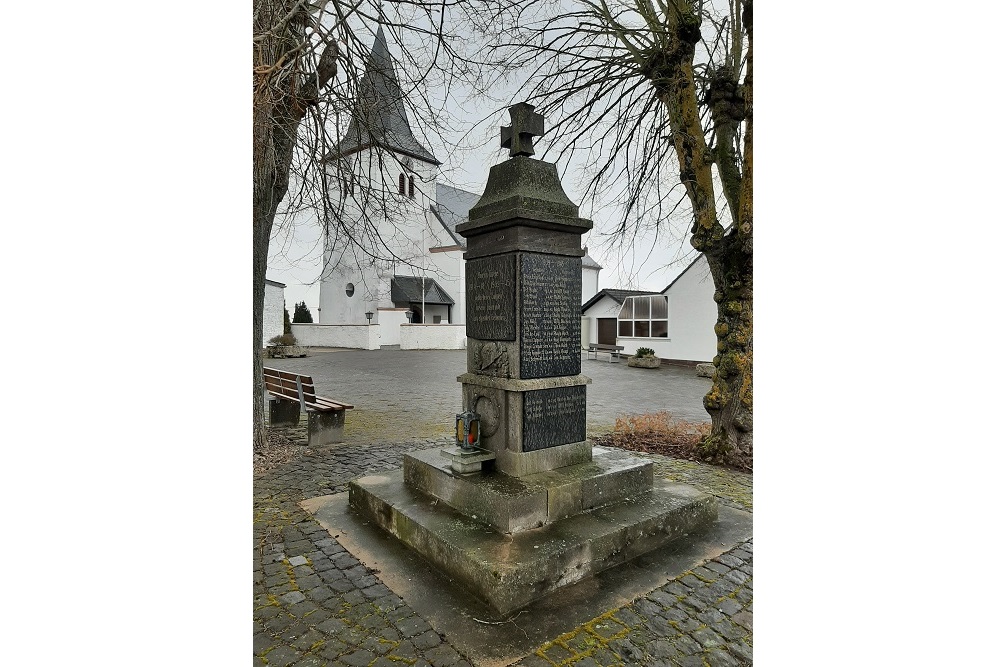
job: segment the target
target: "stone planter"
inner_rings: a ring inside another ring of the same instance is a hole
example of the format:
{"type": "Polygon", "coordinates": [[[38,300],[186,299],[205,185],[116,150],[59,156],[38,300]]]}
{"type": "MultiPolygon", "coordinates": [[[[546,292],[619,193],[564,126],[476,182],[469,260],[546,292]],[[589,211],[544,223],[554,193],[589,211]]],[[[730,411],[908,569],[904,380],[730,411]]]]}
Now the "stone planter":
{"type": "Polygon", "coordinates": [[[661,364],[661,359],[657,357],[637,357],[633,355],[628,357],[627,364],[629,367],[644,368],[659,368],[661,364]]]}
{"type": "Polygon", "coordinates": [[[302,357],[306,356],[305,348],[297,345],[290,346],[270,345],[266,347],[266,358],[279,358],[302,357]]]}
{"type": "Polygon", "coordinates": [[[696,374],[701,377],[712,378],[714,377],[716,371],[715,366],[711,363],[701,363],[696,366],[696,374]]]}

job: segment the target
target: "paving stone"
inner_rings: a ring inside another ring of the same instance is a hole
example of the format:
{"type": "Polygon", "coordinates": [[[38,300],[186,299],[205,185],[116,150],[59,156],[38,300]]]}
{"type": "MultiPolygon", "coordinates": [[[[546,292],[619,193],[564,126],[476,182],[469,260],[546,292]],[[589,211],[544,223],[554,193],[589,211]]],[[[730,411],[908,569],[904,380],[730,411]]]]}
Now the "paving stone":
{"type": "Polygon", "coordinates": [[[723,577],[730,580],[738,584],[743,584],[750,578],[745,574],[737,570],[732,570],[723,577]]]}
{"type": "Polygon", "coordinates": [[[719,647],[725,643],[724,639],[711,629],[709,628],[703,628],[692,632],[692,636],[703,648],[708,649],[719,647]]]}
{"type": "Polygon", "coordinates": [[[645,598],[641,598],[634,603],[634,606],[637,612],[643,616],[649,617],[648,616],[662,611],[662,607],[652,600],[645,598]]]}
{"type": "Polygon", "coordinates": [[[281,596],[281,601],[288,605],[292,605],[303,601],[306,599],[304,594],[299,591],[292,591],[281,596]]]}
{"type": "Polygon", "coordinates": [[[323,585],[323,581],[318,575],[308,575],[295,579],[299,589],[303,591],[307,591],[323,585]]]}
{"type": "Polygon", "coordinates": [[[686,655],[691,655],[697,653],[701,653],[702,647],[694,639],[687,635],[682,635],[673,640],[674,646],[682,653],[686,655]]]}
{"type": "Polygon", "coordinates": [[[702,626],[703,624],[699,621],[692,618],[686,618],[678,622],[676,626],[678,630],[685,633],[689,633],[702,626]]]}
{"type": "Polygon", "coordinates": [[[691,589],[698,588],[702,587],[702,581],[692,574],[688,574],[677,581],[691,589]]]}
{"type": "Polygon", "coordinates": [[[304,618],[313,613],[319,610],[319,607],[314,603],[305,599],[303,595],[303,601],[292,605],[288,608],[288,612],[300,619],[304,618]]]}
{"type": "Polygon", "coordinates": [[[320,603],[334,596],[334,592],[327,586],[318,586],[307,591],[308,597],[316,602],[320,603]]]}
{"type": "Polygon", "coordinates": [[[273,646],[275,646],[275,642],[268,634],[260,633],[253,636],[253,651],[255,655],[260,655],[265,652],[273,646]]]}
{"type": "Polygon", "coordinates": [[[732,621],[740,625],[748,630],[752,630],[752,614],[744,611],[736,613],[732,617],[732,621]]]}
{"type": "Polygon", "coordinates": [[[735,556],[731,552],[721,555],[717,560],[721,563],[726,565],[732,568],[736,568],[743,564],[744,560],[735,556]]]}
{"type": "Polygon", "coordinates": [[[560,664],[569,659],[573,656],[573,653],[564,647],[557,644],[555,644],[545,649],[542,653],[543,657],[556,664],[560,664]]]}
{"type": "Polygon", "coordinates": [[[730,621],[728,622],[721,622],[712,626],[712,629],[719,633],[722,636],[729,642],[739,640],[747,635],[747,630],[744,628],[730,621]]]}
{"type": "Polygon", "coordinates": [[[636,626],[642,623],[642,617],[630,608],[626,607],[615,612],[615,617],[627,626],[630,627],[636,626]]]}
{"type": "Polygon", "coordinates": [[[739,612],[744,607],[734,599],[728,598],[717,604],[719,611],[728,616],[731,616],[739,612]]]}
{"type": "Polygon", "coordinates": [[[552,663],[536,655],[532,654],[532,655],[527,656],[515,664],[519,667],[551,667],[552,663]]]}
{"type": "Polygon", "coordinates": [[[692,595],[681,600],[681,605],[689,607],[699,612],[708,607],[707,603],[696,596],[692,595]]]}
{"type": "MultiPolygon", "coordinates": [[[[314,569],[310,565],[306,564],[304,564],[297,566],[293,567],[293,573],[297,580],[301,577],[303,577],[314,574],[314,569]]],[[[304,560],[308,563],[308,559],[305,559],[305,557],[300,557],[304,560]]]]}
{"type": "Polygon", "coordinates": [[[384,640],[381,637],[369,637],[361,644],[361,648],[369,650],[379,655],[385,655],[395,647],[397,643],[384,640]]]}
{"type": "Polygon", "coordinates": [[[431,629],[431,626],[424,620],[418,616],[413,615],[396,623],[396,627],[402,635],[404,637],[408,638],[431,629]]]}
{"type": "Polygon", "coordinates": [[[267,653],[265,657],[267,662],[268,667],[287,667],[297,661],[302,656],[299,652],[287,646],[280,646],[267,653]]]}
{"type": "Polygon", "coordinates": [[[432,630],[430,630],[410,638],[411,641],[416,648],[421,649],[427,649],[432,648],[440,644],[441,640],[438,634],[432,630]]]}
{"type": "Polygon", "coordinates": [[[314,645],[325,641],[325,635],[314,629],[309,629],[301,636],[293,642],[290,645],[304,653],[310,651],[314,645]]]}
{"type": "Polygon", "coordinates": [[[678,635],[680,631],[664,617],[660,616],[650,617],[647,628],[648,627],[651,633],[658,637],[666,638],[670,638],[678,635]]]}
{"type": "Polygon", "coordinates": [[[689,617],[688,613],[684,607],[679,605],[663,612],[663,617],[669,621],[679,622],[689,617]]]}
{"type": "Polygon", "coordinates": [[[672,642],[662,639],[654,641],[650,644],[649,651],[650,655],[655,658],[669,658],[680,655],[679,651],[672,642]]]}
{"type": "Polygon", "coordinates": [[[669,607],[677,603],[677,595],[661,588],[649,594],[647,597],[664,607],[669,607]]]}
{"type": "Polygon", "coordinates": [[[390,656],[393,656],[407,662],[414,660],[417,656],[416,648],[413,645],[409,640],[404,640],[399,643],[397,647],[390,652],[390,656]]]}
{"type": "Polygon", "coordinates": [[[732,655],[739,660],[747,664],[752,664],[753,660],[752,655],[752,648],[743,641],[742,640],[737,642],[732,642],[726,646],[727,648],[732,655]]]}
{"type": "Polygon", "coordinates": [[[703,658],[699,655],[690,655],[686,656],[681,656],[675,659],[675,664],[679,667],[704,667],[703,658]]]}
{"type": "Polygon", "coordinates": [[[723,613],[714,608],[710,607],[698,613],[696,617],[704,623],[709,626],[722,621],[727,618],[723,613]]]}
{"type": "Polygon", "coordinates": [[[696,576],[701,579],[706,579],[710,582],[718,578],[719,574],[703,566],[698,566],[691,571],[696,576]]]}
{"type": "Polygon", "coordinates": [[[354,667],[361,667],[367,665],[376,659],[376,654],[369,650],[365,649],[360,649],[344,656],[341,656],[340,660],[347,665],[354,667]]]}
{"type": "Polygon", "coordinates": [[[452,667],[462,660],[461,655],[450,646],[446,645],[442,645],[428,650],[424,654],[425,658],[435,667],[452,667]]]}
{"type": "Polygon", "coordinates": [[[662,590],[675,595],[688,595],[690,591],[690,588],[679,581],[674,581],[664,586],[662,590]]]}
{"type": "Polygon", "coordinates": [[[703,656],[705,661],[712,667],[741,667],[741,661],[739,661],[724,650],[719,649],[710,651],[703,656]]]}
{"type": "Polygon", "coordinates": [[[320,655],[328,660],[333,660],[355,648],[350,646],[334,638],[330,638],[325,641],[323,648],[319,650],[320,655]]]}
{"type": "Polygon", "coordinates": [[[724,574],[729,571],[731,567],[723,563],[715,561],[711,561],[707,563],[706,562],[705,567],[718,575],[724,574]]]}
{"type": "Polygon", "coordinates": [[[611,619],[607,619],[593,625],[593,632],[602,638],[607,639],[627,629],[619,623],[611,619]]]}
{"type": "Polygon", "coordinates": [[[290,582],[290,578],[286,571],[281,571],[275,574],[265,577],[263,584],[268,588],[272,588],[290,582]]]}

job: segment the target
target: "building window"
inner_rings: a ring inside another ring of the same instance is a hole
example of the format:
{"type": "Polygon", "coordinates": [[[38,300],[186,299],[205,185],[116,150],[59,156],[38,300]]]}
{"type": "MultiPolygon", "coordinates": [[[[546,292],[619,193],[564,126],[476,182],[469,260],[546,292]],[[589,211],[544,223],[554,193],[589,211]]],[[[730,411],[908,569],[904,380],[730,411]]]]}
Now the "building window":
{"type": "Polygon", "coordinates": [[[415,196],[415,179],[413,175],[409,175],[409,182],[408,195],[412,200],[415,196]]]}
{"type": "Polygon", "coordinates": [[[435,315],[434,317],[433,315],[433,323],[436,324],[441,324],[442,318],[443,317],[439,315],[435,315]]]}
{"type": "Polygon", "coordinates": [[[398,181],[398,193],[402,195],[406,195],[406,181],[404,173],[400,173],[398,181]]]}
{"type": "Polygon", "coordinates": [[[354,295],[355,291],[355,286],[354,284],[349,282],[346,286],[346,293],[347,297],[351,297],[354,295]]]}
{"type": "Polygon", "coordinates": [[[343,190],[345,194],[354,195],[354,181],[352,175],[348,175],[343,177],[342,182],[343,190]]]}
{"type": "Polygon", "coordinates": [[[662,295],[652,295],[650,296],[635,296],[626,298],[619,312],[618,319],[618,337],[639,337],[648,338],[668,336],[667,307],[667,297],[662,295]]]}

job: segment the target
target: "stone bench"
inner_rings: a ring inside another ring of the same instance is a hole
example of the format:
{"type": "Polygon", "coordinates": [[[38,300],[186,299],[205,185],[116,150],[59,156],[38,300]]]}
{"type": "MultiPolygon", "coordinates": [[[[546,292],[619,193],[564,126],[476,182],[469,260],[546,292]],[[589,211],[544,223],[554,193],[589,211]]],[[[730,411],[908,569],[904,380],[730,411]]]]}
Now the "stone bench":
{"type": "Polygon", "coordinates": [[[590,354],[594,354],[594,358],[596,361],[598,353],[605,352],[609,354],[609,362],[613,360],[618,360],[625,346],[590,343],[588,349],[588,359],[590,354]]]}
{"type": "Polygon", "coordinates": [[[352,405],[317,395],[313,381],[311,377],[273,368],[263,367],[265,387],[270,395],[269,408],[270,424],[275,425],[279,424],[294,425],[298,424],[302,408],[306,410],[308,419],[308,446],[320,446],[343,441],[343,433],[346,410],[353,409],[352,405]]]}

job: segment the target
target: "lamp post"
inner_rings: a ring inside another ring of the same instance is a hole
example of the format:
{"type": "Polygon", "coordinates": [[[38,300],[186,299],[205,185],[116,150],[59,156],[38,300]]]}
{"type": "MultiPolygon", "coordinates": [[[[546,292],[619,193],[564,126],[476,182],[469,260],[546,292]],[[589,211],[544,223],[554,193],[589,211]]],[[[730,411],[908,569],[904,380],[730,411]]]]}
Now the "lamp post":
{"type": "Polygon", "coordinates": [[[408,322],[409,324],[412,320],[413,314],[414,314],[412,310],[408,309],[405,313],[408,322]]]}
{"type": "Polygon", "coordinates": [[[369,326],[370,324],[374,313],[370,311],[369,311],[365,313],[365,315],[368,321],[369,326]]]}

